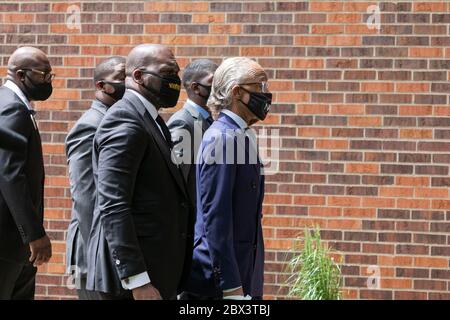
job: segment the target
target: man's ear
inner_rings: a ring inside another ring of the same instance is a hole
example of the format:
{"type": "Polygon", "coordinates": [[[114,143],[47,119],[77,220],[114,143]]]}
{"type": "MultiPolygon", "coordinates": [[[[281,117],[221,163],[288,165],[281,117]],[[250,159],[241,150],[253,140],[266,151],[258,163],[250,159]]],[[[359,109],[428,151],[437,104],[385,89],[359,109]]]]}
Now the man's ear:
{"type": "Polygon", "coordinates": [[[20,81],[24,81],[25,79],[25,71],[20,69],[16,71],[16,75],[17,77],[20,81]]]}
{"type": "Polygon", "coordinates": [[[189,86],[192,92],[196,93],[197,95],[199,91],[198,87],[200,86],[197,83],[193,82],[191,82],[189,86]]]}
{"type": "Polygon", "coordinates": [[[95,84],[95,86],[97,90],[103,91],[104,86],[104,82],[100,80],[101,81],[96,81],[95,84]]]}
{"type": "Polygon", "coordinates": [[[235,85],[231,90],[232,97],[235,98],[239,97],[241,95],[241,91],[239,86],[237,85],[235,85]]]}
{"type": "Polygon", "coordinates": [[[141,70],[137,69],[133,71],[131,77],[132,75],[132,78],[136,83],[141,84],[143,83],[143,79],[141,70]]]}

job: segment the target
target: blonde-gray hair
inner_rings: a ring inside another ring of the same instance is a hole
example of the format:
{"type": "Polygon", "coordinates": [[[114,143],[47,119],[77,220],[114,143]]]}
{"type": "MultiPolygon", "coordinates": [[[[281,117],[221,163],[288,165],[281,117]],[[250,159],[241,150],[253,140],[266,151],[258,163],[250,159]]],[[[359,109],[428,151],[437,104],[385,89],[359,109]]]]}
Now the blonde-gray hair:
{"type": "Polygon", "coordinates": [[[214,74],[211,94],[207,103],[209,108],[215,112],[219,112],[222,110],[231,108],[232,100],[231,90],[235,85],[243,83],[254,78],[260,72],[264,73],[264,71],[258,63],[246,57],[235,57],[233,58],[229,58],[223,61],[214,74]]]}

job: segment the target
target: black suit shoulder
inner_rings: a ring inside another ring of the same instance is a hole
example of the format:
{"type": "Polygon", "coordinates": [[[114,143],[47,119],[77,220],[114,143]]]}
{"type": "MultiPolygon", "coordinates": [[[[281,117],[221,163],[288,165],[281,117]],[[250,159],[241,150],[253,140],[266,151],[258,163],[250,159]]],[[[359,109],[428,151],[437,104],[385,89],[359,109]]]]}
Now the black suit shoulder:
{"type": "Polygon", "coordinates": [[[114,137],[120,137],[124,135],[128,135],[130,139],[137,136],[144,138],[146,133],[138,111],[128,104],[122,101],[119,101],[110,108],[108,110],[106,114],[103,118],[95,134],[95,139],[96,143],[101,144],[106,140],[114,139],[114,137]]]}
{"type": "Polygon", "coordinates": [[[6,88],[0,88],[0,118],[1,128],[11,130],[22,135],[28,137],[30,133],[33,126],[29,111],[26,106],[21,100],[17,98],[13,92],[6,88]]]}

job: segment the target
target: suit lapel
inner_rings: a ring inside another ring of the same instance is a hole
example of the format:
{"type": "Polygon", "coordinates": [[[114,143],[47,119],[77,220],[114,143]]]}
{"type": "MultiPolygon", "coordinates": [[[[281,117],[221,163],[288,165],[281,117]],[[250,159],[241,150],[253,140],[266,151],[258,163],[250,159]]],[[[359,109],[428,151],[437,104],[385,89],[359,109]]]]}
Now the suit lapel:
{"type": "Polygon", "coordinates": [[[210,125],[209,124],[197,110],[188,103],[186,103],[183,107],[192,117],[194,119],[194,123],[196,121],[201,121],[202,125],[202,134],[204,134],[207,129],[208,129],[210,125]]]}
{"type": "MultiPolygon", "coordinates": [[[[230,129],[235,130],[242,130],[233,120],[225,114],[220,114],[218,121],[224,123],[224,125],[230,129]]],[[[259,158],[258,149],[254,151],[257,152],[257,163],[251,165],[258,174],[258,176],[259,176],[261,165],[262,165],[259,158]]],[[[238,139],[238,143],[239,143],[241,147],[243,147],[247,155],[250,157],[249,149],[252,148],[251,145],[250,140],[249,143],[248,148],[240,143],[240,139],[238,139]]]]}
{"type": "Polygon", "coordinates": [[[168,146],[167,143],[162,136],[159,130],[155,121],[151,119],[151,116],[145,108],[141,101],[132,93],[128,93],[122,98],[131,102],[137,109],[144,123],[144,126],[147,132],[153,139],[156,143],[160,151],[166,160],[166,165],[185,196],[187,197],[187,193],[186,188],[182,175],[177,166],[173,163],[172,159],[177,159],[171,156],[171,151],[168,146]]]}
{"type": "Polygon", "coordinates": [[[210,127],[210,125],[206,119],[204,119],[200,114],[199,119],[201,122],[202,120],[202,133],[204,134],[206,130],[210,127]]]}

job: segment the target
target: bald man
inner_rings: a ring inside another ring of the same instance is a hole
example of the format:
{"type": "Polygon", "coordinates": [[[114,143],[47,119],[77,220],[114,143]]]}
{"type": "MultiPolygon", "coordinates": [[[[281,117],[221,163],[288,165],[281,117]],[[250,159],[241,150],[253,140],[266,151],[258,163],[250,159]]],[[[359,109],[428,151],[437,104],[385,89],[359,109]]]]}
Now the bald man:
{"type": "Polygon", "coordinates": [[[88,249],[88,274],[87,289],[99,291],[104,299],[176,299],[177,290],[183,277],[188,271],[187,259],[192,254],[193,230],[187,228],[194,214],[192,201],[189,197],[182,175],[176,163],[172,162],[172,144],[170,132],[158,112],[161,108],[171,108],[177,104],[180,92],[179,67],[172,52],[166,47],[158,45],[141,45],[131,50],[126,63],[126,91],[124,97],[108,110],[94,137],[93,165],[97,191],[97,201],[88,249]]]}
{"type": "Polygon", "coordinates": [[[54,76],[48,59],[43,51],[30,47],[23,47],[16,50],[9,59],[7,81],[0,89],[0,299],[33,299],[35,291],[35,277],[38,266],[49,261],[51,257],[51,244],[43,226],[43,219],[44,167],[40,135],[34,116],[35,112],[29,102],[47,100],[52,94],[52,80],[54,76]]]}
{"type": "Polygon", "coordinates": [[[84,300],[97,299],[97,295],[92,292],[85,290],[87,274],[86,249],[89,238],[95,202],[96,191],[94,181],[92,166],[92,144],[95,133],[101,121],[109,108],[115,103],[122,98],[125,90],[125,57],[115,56],[104,60],[94,69],[95,98],[91,106],[76,123],[69,133],[66,140],[66,153],[68,162],[71,193],[73,203],[71,221],[67,234],[67,272],[73,276],[79,299],[84,300]]]}

